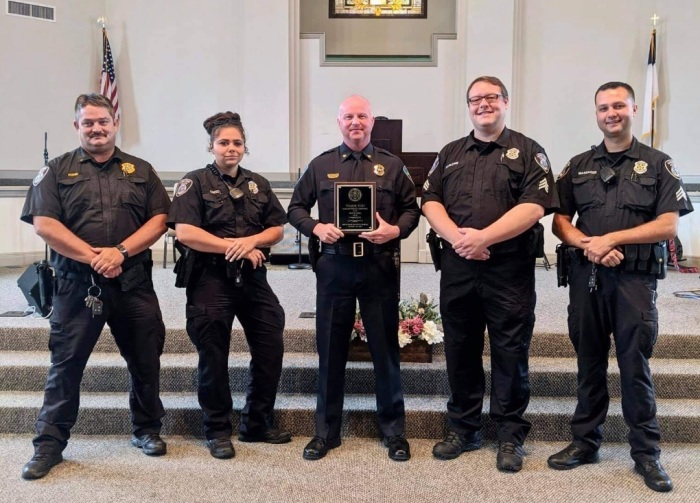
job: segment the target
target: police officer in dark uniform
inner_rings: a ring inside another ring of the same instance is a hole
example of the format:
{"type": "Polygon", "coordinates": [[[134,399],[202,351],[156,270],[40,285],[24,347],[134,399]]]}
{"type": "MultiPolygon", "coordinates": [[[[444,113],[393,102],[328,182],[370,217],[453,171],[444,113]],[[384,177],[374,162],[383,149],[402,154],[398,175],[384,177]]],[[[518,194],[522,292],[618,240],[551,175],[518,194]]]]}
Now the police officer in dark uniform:
{"type": "Polygon", "coordinates": [[[251,352],[250,379],[246,403],[241,412],[239,440],[246,442],[286,443],[291,440],[291,433],[272,427],[272,415],[282,368],[283,350],[284,311],[267,281],[264,263],[269,247],[282,239],[286,215],[266,178],[241,167],[239,163],[247,152],[245,133],[239,114],[225,111],[204,120],[204,127],[209,136],[209,150],[214,156],[214,163],[187,174],[178,184],[167,224],[175,228],[177,239],[196,253],[180,258],[192,257],[191,274],[186,283],[186,331],[199,353],[198,383],[198,397],[205,416],[206,443],[211,455],[222,460],[236,455],[230,439],[232,432],[231,418],[232,400],[229,383],[228,360],[233,319],[237,316],[243,328],[251,352]]]}
{"type": "Polygon", "coordinates": [[[314,461],[325,456],[328,450],[339,446],[344,393],[344,380],[351,333],[358,301],[374,366],[379,427],[391,459],[401,462],[410,458],[410,447],[404,436],[405,412],[399,364],[398,327],[398,273],[396,265],[400,240],[408,237],[417,225],[420,215],[415,196],[415,186],[401,160],[387,151],[373,146],[370,142],[371,132],[374,122],[370,104],[364,97],[354,95],[349,97],[341,104],[337,121],[343,137],[343,143],[313,159],[296,186],[288,210],[289,222],[306,236],[315,236],[321,241],[321,254],[315,267],[317,282],[316,334],[319,359],[319,386],[317,398],[315,436],[304,449],[303,458],[314,461]],[[343,233],[334,223],[334,183],[347,181],[376,182],[376,229],[358,234],[343,233]],[[311,208],[318,202],[319,219],[310,217],[311,208]]]}
{"type": "Polygon", "coordinates": [[[499,78],[484,76],[472,82],[467,91],[469,114],[475,129],[468,136],[450,143],[441,150],[424,186],[422,209],[432,227],[442,238],[441,263],[440,306],[445,334],[446,361],[451,393],[447,406],[448,435],[434,446],[433,453],[437,459],[455,459],[460,453],[481,448],[481,415],[485,384],[482,356],[484,345],[484,328],[488,329],[491,354],[491,397],[490,416],[496,422],[499,445],[497,464],[498,470],[514,472],[521,470],[523,453],[522,445],[531,425],[523,416],[529,401],[528,354],[535,318],[535,277],[534,272],[536,245],[541,236],[538,220],[557,206],[551,169],[544,149],[534,141],[505,127],[505,115],[509,102],[507,90],[499,78]]]}
{"type": "Polygon", "coordinates": [[[120,151],[114,144],[119,123],[111,104],[104,96],[84,93],[75,100],[75,126],[82,146],[53,160],[40,170],[28,192],[21,219],[34,225],[36,232],[51,248],[51,262],[56,272],[49,344],[52,364],[48,374],[43,405],[36,424],[37,435],[34,439],[35,455],[23,468],[22,477],[26,479],[42,478],[60,461],[78,414],[80,384],[87,361],[105,324],[109,326],[121,354],[126,361],[131,378],[130,404],[133,429],[132,443],[149,455],[166,454],[166,445],[159,435],[164,410],[159,395],[159,358],[163,349],[165,330],[158,302],[151,279],[152,263],[149,248],[165,231],[165,221],[170,202],[162,183],[149,163],[120,151]]]}
{"type": "Polygon", "coordinates": [[[624,82],[609,82],[599,87],[595,95],[597,122],[604,136],[603,143],[571,159],[556,181],[562,206],[553,223],[553,232],[576,252],[569,268],[570,304],[568,310],[569,336],[577,353],[578,371],[578,404],[571,422],[573,443],[548,459],[549,466],[556,469],[569,469],[599,460],[598,452],[602,439],[602,430],[609,404],[607,372],[611,333],[614,338],[617,360],[620,371],[623,416],[630,430],[629,441],[636,471],[642,475],[647,486],[656,491],[664,492],[672,490],[672,482],[659,461],[660,428],[657,420],[654,389],[648,361],[658,334],[658,315],[655,303],[657,278],[665,273],[664,241],[675,237],[679,217],[693,210],[678,172],[669,156],[640,142],[632,135],[632,122],[637,110],[633,88],[624,82]],[[575,228],[571,221],[577,213],[575,228]]]}

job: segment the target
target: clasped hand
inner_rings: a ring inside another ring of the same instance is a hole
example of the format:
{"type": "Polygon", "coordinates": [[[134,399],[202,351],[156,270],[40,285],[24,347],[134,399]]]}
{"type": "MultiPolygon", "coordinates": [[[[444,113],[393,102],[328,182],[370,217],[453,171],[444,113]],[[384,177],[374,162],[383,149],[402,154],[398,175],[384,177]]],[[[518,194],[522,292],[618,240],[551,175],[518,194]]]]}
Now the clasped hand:
{"type": "Polygon", "coordinates": [[[452,245],[455,252],[461,257],[471,260],[488,260],[490,257],[490,252],[482,230],[471,228],[458,228],[460,236],[452,245]]]}
{"type": "Polygon", "coordinates": [[[257,244],[257,239],[253,236],[247,236],[249,237],[235,238],[223,238],[231,243],[225,253],[226,260],[231,262],[242,259],[249,260],[253,266],[254,269],[263,264],[265,260],[265,256],[263,252],[256,248],[257,244]]]}
{"type": "Polygon", "coordinates": [[[102,275],[107,278],[114,278],[118,276],[122,273],[122,265],[124,261],[124,257],[120,251],[114,247],[90,247],[90,251],[96,255],[91,260],[90,265],[97,273],[102,275]]]}
{"type": "Polygon", "coordinates": [[[613,246],[605,236],[593,236],[581,238],[581,242],[583,246],[584,254],[590,261],[596,264],[600,264],[606,267],[614,267],[620,264],[625,257],[621,250],[613,246]]]}

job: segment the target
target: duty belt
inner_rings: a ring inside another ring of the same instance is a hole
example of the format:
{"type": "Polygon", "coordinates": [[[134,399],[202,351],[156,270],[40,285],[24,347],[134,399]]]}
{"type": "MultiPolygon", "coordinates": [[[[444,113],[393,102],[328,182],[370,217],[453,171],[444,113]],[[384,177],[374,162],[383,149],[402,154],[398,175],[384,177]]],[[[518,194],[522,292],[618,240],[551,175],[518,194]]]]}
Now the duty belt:
{"type": "Polygon", "coordinates": [[[392,250],[391,246],[370,243],[362,241],[356,241],[352,242],[338,242],[331,244],[322,244],[321,253],[327,254],[346,255],[356,257],[361,257],[373,254],[378,254],[383,252],[392,250]]]}
{"type": "Polygon", "coordinates": [[[119,281],[116,277],[112,278],[107,278],[104,276],[99,274],[81,273],[56,269],[55,271],[56,277],[82,283],[90,284],[93,278],[96,283],[102,284],[109,283],[119,283],[119,281]]]}

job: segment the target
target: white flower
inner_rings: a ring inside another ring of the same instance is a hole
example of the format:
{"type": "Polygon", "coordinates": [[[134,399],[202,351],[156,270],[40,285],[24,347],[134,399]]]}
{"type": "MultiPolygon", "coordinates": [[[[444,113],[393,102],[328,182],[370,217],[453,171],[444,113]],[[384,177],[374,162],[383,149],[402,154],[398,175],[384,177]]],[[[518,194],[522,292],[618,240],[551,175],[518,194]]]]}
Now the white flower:
{"type": "Polygon", "coordinates": [[[412,339],[410,335],[406,332],[400,329],[399,328],[398,334],[398,338],[399,346],[402,348],[406,346],[408,344],[412,342],[412,339]]]}
{"type": "Polygon", "coordinates": [[[435,322],[431,321],[425,321],[422,333],[420,334],[420,338],[431,344],[443,343],[443,333],[438,328],[435,322]]]}

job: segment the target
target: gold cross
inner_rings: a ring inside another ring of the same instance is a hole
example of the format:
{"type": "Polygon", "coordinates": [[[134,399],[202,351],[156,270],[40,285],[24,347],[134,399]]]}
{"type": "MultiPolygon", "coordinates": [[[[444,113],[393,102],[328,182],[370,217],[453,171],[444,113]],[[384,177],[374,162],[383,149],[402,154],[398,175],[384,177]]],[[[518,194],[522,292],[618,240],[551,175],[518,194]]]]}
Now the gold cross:
{"type": "Polygon", "coordinates": [[[654,27],[656,27],[657,22],[660,18],[654,13],[652,17],[653,18],[650,18],[653,22],[654,27]]]}

